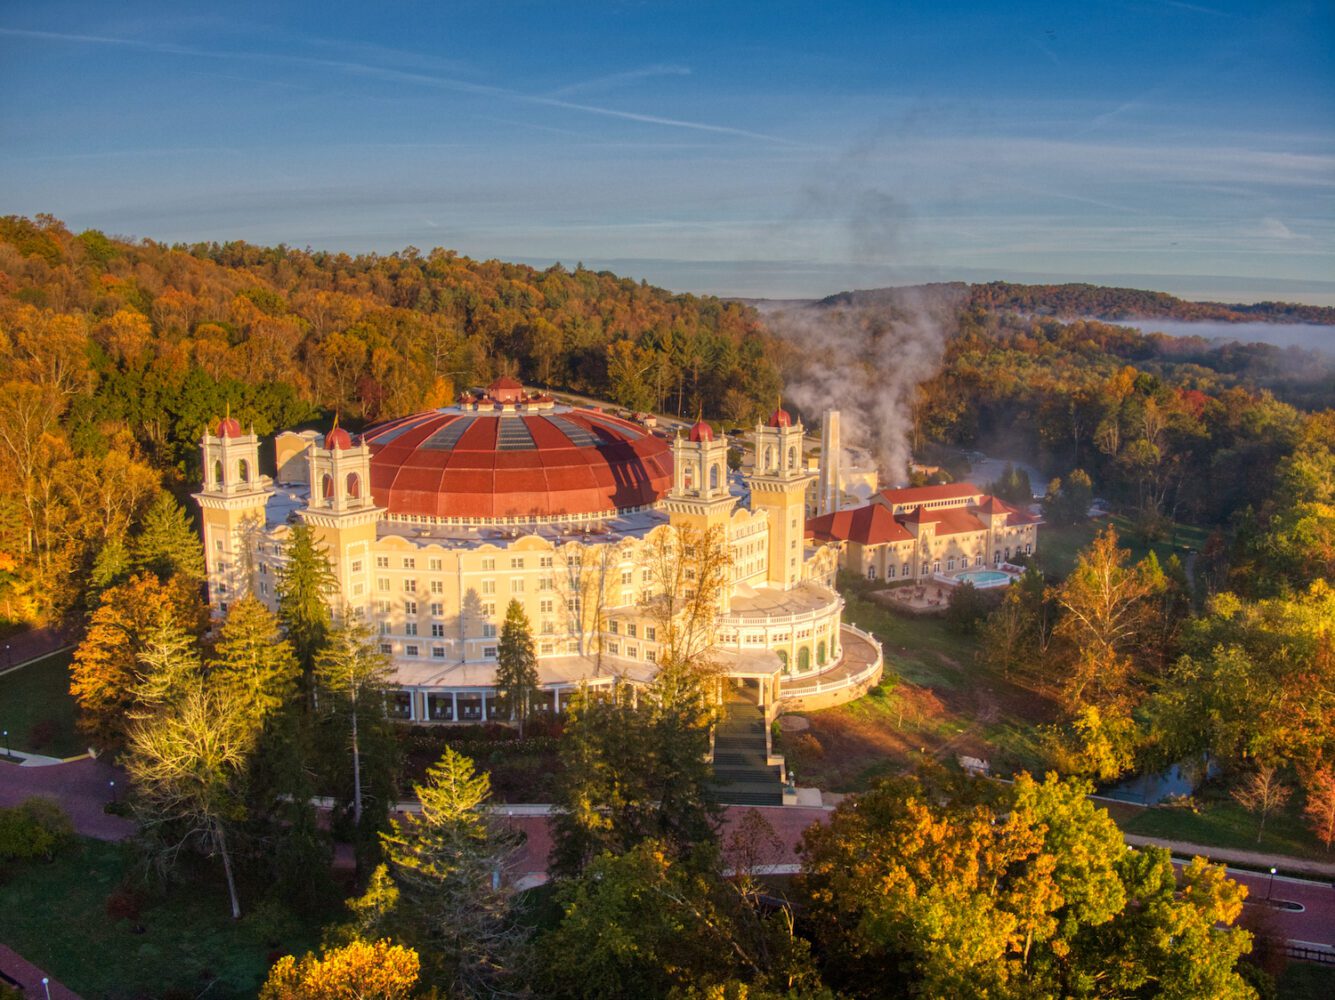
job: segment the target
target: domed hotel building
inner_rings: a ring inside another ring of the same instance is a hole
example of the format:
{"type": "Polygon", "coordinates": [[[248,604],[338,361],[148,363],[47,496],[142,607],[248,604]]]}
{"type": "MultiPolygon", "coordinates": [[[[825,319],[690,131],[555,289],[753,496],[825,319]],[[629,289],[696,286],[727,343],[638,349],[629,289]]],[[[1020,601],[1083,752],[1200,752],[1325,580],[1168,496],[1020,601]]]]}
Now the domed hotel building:
{"type": "Polygon", "coordinates": [[[337,427],[327,434],[283,432],[274,440],[276,475],[259,475],[259,439],[230,417],[202,439],[204,482],[195,497],[201,507],[210,603],[220,617],[238,596],[251,592],[272,609],[291,525],[305,521],[328,552],[338,586],[330,604],[359,611],[370,621],[394,667],[397,687],[390,710],[404,721],[447,723],[500,719],[494,689],[498,636],[510,599],[522,602],[533,629],[544,708],[559,711],[577,687],[649,682],[660,654],[662,622],[652,611],[665,533],[719,539],[728,563],[706,645],[718,670],[773,715],[785,708],[813,708],[855,698],[880,678],[882,653],[873,638],[841,622],[843,602],[834,589],[838,547],[807,538],[805,504],[809,476],[803,456],[803,427],[781,409],[754,431],[755,465],[745,477],[729,474],[726,442],[701,421],[669,442],[602,410],[561,404],[503,378],[478,395],[463,394],[456,405],[392,420],[355,435],[337,427]]]}

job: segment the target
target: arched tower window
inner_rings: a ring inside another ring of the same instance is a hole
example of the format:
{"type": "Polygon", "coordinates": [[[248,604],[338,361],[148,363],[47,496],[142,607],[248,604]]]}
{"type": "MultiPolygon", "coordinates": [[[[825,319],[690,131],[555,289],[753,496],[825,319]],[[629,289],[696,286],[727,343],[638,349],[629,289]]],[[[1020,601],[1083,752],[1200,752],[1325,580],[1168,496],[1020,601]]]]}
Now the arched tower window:
{"type": "Polygon", "coordinates": [[[238,478],[240,482],[245,483],[250,482],[250,468],[247,460],[242,459],[238,461],[238,478]]]}
{"type": "Polygon", "coordinates": [[[719,467],[716,465],[711,465],[710,469],[709,484],[710,490],[715,492],[719,487],[719,467]]]}
{"type": "Polygon", "coordinates": [[[353,500],[360,499],[360,478],[356,471],[348,474],[346,481],[346,494],[348,498],[353,500]]]}
{"type": "Polygon", "coordinates": [[[322,489],[321,494],[323,499],[332,499],[334,495],[335,485],[332,475],[326,473],[322,479],[322,489]]]}
{"type": "Polygon", "coordinates": [[[796,454],[796,447],[790,446],[788,450],[788,469],[795,469],[797,465],[796,454]]]}
{"type": "Polygon", "coordinates": [[[684,489],[689,491],[693,488],[694,480],[694,467],[693,463],[687,463],[684,468],[683,473],[683,483],[684,489]]]}
{"type": "Polygon", "coordinates": [[[223,465],[221,459],[214,462],[213,473],[214,484],[222,487],[224,478],[223,465]]]}
{"type": "Polygon", "coordinates": [[[770,471],[773,467],[773,450],[772,446],[767,445],[764,452],[764,458],[763,471],[770,471]]]}

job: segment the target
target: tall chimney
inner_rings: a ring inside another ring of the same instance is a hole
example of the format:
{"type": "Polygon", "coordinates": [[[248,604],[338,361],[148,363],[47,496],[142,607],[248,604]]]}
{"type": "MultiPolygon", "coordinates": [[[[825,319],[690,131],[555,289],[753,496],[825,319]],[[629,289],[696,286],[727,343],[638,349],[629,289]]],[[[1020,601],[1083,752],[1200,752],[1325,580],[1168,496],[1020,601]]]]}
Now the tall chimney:
{"type": "Polygon", "coordinates": [[[822,440],[817,513],[821,515],[839,510],[841,491],[839,410],[827,409],[822,416],[822,440]]]}

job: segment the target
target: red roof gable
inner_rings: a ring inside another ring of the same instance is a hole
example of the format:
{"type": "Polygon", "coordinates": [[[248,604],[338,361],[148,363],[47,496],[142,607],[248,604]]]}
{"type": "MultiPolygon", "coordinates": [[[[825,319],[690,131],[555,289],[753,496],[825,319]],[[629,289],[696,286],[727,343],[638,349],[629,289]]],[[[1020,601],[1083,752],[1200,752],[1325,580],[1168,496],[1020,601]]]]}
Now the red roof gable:
{"type": "Polygon", "coordinates": [[[840,511],[809,519],[806,524],[806,536],[822,541],[853,541],[864,545],[911,540],[913,536],[891,513],[889,509],[879,504],[870,504],[859,508],[840,511]]]}

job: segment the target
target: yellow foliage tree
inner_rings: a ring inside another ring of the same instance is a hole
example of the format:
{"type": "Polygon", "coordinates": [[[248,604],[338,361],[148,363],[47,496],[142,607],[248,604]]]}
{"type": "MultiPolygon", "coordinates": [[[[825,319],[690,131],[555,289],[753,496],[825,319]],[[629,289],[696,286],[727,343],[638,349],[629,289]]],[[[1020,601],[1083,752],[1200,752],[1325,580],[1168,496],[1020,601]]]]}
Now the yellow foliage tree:
{"type": "Polygon", "coordinates": [[[372,943],[358,940],[339,948],[327,951],[320,958],[310,952],[299,960],[292,956],[285,956],[274,965],[260,993],[260,1000],[407,1000],[416,994],[420,965],[416,951],[383,940],[372,943]]]}

